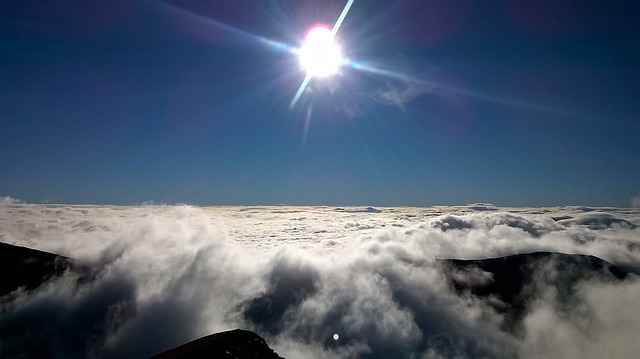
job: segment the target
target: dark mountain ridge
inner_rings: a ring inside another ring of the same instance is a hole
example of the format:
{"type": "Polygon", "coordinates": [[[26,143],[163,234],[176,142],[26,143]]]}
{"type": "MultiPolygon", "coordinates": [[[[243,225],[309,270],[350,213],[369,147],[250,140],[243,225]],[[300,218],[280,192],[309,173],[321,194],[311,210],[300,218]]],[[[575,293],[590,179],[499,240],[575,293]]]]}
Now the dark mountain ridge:
{"type": "Polygon", "coordinates": [[[541,285],[555,287],[556,297],[560,304],[568,304],[573,298],[578,284],[583,280],[592,279],[603,281],[615,281],[624,280],[632,272],[614,265],[595,256],[549,252],[533,252],[502,257],[472,260],[448,259],[438,259],[444,269],[444,274],[456,292],[460,294],[468,293],[481,298],[497,297],[498,301],[488,301],[496,311],[504,315],[505,321],[502,329],[509,332],[517,332],[521,321],[532,301],[540,295],[541,285]]]}
{"type": "Polygon", "coordinates": [[[12,245],[6,243],[0,242],[0,272],[3,278],[0,282],[0,296],[3,296],[21,287],[27,290],[32,290],[38,287],[49,279],[60,275],[71,266],[72,261],[66,257],[50,253],[29,248],[12,245]]]}
{"type": "Polygon", "coordinates": [[[284,359],[268,346],[263,338],[251,331],[239,329],[235,329],[206,336],[195,340],[175,348],[154,356],[150,359],[171,359],[188,358],[192,359],[207,358],[224,358],[233,359],[237,358],[248,359],[284,359]]]}

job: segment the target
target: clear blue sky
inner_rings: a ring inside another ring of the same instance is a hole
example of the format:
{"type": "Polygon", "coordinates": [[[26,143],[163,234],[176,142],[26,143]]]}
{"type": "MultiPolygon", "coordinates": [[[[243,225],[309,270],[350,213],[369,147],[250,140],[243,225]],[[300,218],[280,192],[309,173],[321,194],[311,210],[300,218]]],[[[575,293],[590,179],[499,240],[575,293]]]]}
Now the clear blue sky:
{"type": "Polygon", "coordinates": [[[541,1],[421,1],[356,0],[338,34],[345,57],[387,71],[387,76],[343,66],[339,75],[311,83],[293,110],[288,106],[304,75],[294,54],[262,43],[254,35],[298,47],[307,28],[316,23],[334,23],[346,1],[264,1],[234,0],[162,2],[158,1],[25,1],[0,2],[0,194],[32,202],[129,204],[147,201],[209,205],[230,204],[429,205],[489,202],[501,205],[601,205],[628,206],[640,193],[640,3],[636,1],[547,0],[541,1]]]}

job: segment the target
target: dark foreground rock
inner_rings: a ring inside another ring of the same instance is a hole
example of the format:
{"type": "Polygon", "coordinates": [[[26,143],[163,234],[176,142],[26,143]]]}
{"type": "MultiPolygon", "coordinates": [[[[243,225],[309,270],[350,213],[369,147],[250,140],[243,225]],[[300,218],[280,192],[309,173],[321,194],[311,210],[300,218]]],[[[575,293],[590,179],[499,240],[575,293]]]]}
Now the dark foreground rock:
{"type": "Polygon", "coordinates": [[[502,313],[505,317],[503,329],[509,332],[518,332],[521,320],[535,298],[539,296],[543,287],[555,287],[558,303],[568,305],[573,301],[577,285],[583,280],[616,281],[625,279],[630,272],[594,256],[545,252],[535,252],[508,256],[475,260],[467,260],[447,259],[439,260],[445,269],[444,273],[456,292],[460,294],[468,293],[483,298],[494,298],[499,300],[489,301],[497,312],[502,313]]]}
{"type": "Polygon", "coordinates": [[[153,356],[152,359],[168,359],[189,358],[193,359],[202,358],[225,358],[248,359],[283,359],[270,348],[262,337],[250,331],[239,329],[223,332],[206,336],[160,354],[153,356]]]}
{"type": "Polygon", "coordinates": [[[53,277],[61,275],[71,264],[70,259],[62,256],[24,247],[16,246],[0,242],[0,271],[2,278],[0,281],[0,296],[5,295],[21,287],[26,290],[31,290],[36,288],[49,279],[53,277]]]}

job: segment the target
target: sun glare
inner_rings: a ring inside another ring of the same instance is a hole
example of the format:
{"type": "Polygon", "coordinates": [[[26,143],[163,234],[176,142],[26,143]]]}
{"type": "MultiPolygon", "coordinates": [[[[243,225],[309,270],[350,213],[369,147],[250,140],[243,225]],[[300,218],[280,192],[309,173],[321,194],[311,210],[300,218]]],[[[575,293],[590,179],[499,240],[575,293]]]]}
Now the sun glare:
{"type": "Polygon", "coordinates": [[[339,67],[342,62],[342,58],[340,48],[335,41],[332,31],[325,25],[314,25],[306,33],[304,44],[299,50],[299,60],[302,67],[306,72],[308,76],[315,77],[326,77],[336,73],[339,67]]]}

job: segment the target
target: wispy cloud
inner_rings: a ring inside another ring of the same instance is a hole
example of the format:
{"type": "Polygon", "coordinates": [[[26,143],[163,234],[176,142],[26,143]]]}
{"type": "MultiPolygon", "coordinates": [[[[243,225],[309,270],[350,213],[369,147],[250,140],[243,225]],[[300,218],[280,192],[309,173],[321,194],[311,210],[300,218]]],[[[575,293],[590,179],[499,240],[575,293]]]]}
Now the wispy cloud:
{"type": "Polygon", "coordinates": [[[374,98],[381,102],[398,108],[404,112],[406,109],[406,105],[423,95],[427,91],[423,86],[409,82],[400,84],[396,82],[387,82],[385,86],[377,91],[374,95],[374,98]]]}

